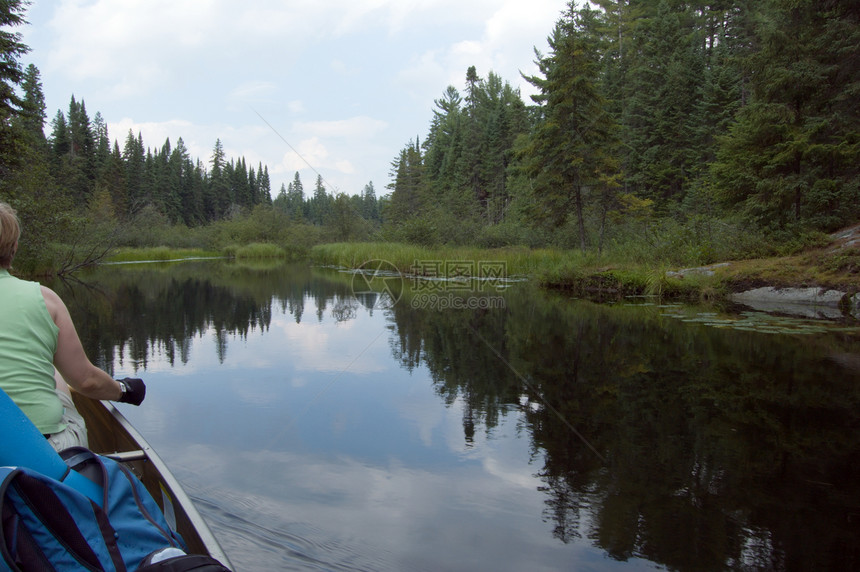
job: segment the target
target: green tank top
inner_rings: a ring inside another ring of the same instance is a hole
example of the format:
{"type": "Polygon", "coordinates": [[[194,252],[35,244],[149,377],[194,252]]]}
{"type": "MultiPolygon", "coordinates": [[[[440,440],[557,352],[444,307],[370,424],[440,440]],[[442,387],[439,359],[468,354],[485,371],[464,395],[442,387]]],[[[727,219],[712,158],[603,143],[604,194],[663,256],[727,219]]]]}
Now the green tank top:
{"type": "Polygon", "coordinates": [[[62,421],[63,407],[56,393],[53,359],[56,350],[59,329],[53,321],[48,311],[38,283],[21,280],[10,275],[6,269],[0,269],[0,386],[33,422],[42,434],[56,433],[66,428],[62,421]]]}

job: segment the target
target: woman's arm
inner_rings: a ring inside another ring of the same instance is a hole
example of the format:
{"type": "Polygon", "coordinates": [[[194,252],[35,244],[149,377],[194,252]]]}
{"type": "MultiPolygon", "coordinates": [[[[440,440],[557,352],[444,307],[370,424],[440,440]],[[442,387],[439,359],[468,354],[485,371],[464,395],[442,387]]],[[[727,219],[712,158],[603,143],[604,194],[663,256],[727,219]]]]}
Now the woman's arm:
{"type": "Polygon", "coordinates": [[[53,320],[59,329],[57,349],[54,355],[54,365],[69,385],[77,391],[90,398],[102,400],[119,400],[123,394],[120,384],[104,371],[92,364],[86,355],[66,306],[60,297],[52,290],[42,285],[42,293],[47,308],[53,320]]]}

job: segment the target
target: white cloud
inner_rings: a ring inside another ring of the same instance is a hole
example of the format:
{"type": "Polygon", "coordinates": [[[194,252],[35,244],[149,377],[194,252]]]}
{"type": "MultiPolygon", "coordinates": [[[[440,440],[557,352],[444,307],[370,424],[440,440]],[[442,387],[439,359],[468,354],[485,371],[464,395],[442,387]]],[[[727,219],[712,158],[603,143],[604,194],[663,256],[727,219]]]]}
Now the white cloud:
{"type": "Polygon", "coordinates": [[[338,172],[346,174],[353,174],[357,172],[355,168],[350,161],[346,160],[342,160],[335,163],[335,167],[338,172]]]}
{"type": "Polygon", "coordinates": [[[321,137],[338,138],[353,138],[372,137],[387,128],[387,122],[369,117],[360,116],[341,120],[306,122],[296,124],[295,131],[299,133],[312,133],[321,137]]]}
{"type": "Polygon", "coordinates": [[[320,166],[324,164],[329,155],[327,148],[320,141],[318,137],[313,137],[301,141],[290,150],[284,154],[280,165],[284,172],[294,172],[306,169],[310,166],[320,166]]]}
{"type": "Polygon", "coordinates": [[[242,84],[234,88],[230,94],[230,98],[244,102],[262,99],[271,99],[273,95],[277,92],[277,88],[276,84],[270,81],[250,81],[242,84]]]}
{"type": "Polygon", "coordinates": [[[298,170],[313,180],[316,174],[283,143],[281,136],[338,188],[358,193],[369,180],[380,190],[387,186],[390,162],[409,139],[425,134],[434,102],[450,84],[462,89],[467,68],[474,64],[483,78],[491,69],[515,85],[523,85],[518,72],[531,70],[534,45],[544,45],[565,0],[417,0],[409,3],[399,0],[257,0],[248,4],[222,0],[175,1],[171,0],[60,0],[55,3],[36,3],[30,8],[32,26],[25,30],[25,40],[33,49],[29,56],[41,71],[50,117],[56,109],[66,110],[71,94],[86,101],[90,114],[100,111],[112,128],[111,135],[122,142],[129,127],[142,132],[146,146],[160,147],[166,138],[183,138],[194,157],[206,162],[218,137],[231,157],[244,156],[252,165],[262,161],[270,170],[274,192],[298,170]]]}
{"type": "Polygon", "coordinates": [[[305,112],[306,110],[303,102],[299,100],[295,100],[287,103],[287,108],[290,113],[295,114],[300,114],[305,112]]]}

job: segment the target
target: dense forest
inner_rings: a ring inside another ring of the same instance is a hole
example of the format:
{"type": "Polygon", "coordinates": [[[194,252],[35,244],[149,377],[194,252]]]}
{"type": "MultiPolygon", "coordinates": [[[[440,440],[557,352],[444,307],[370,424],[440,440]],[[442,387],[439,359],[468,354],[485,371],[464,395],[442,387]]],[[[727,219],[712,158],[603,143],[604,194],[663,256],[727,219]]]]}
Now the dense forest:
{"type": "Polygon", "coordinates": [[[731,225],[734,233],[761,231],[787,236],[811,229],[830,230],[860,219],[858,71],[860,64],[860,4],[835,1],[684,1],[598,0],[599,10],[570,3],[550,35],[548,54],[535,53],[540,75],[525,77],[538,91],[531,106],[524,104],[516,90],[492,72],[482,79],[472,67],[467,72],[465,94],[450,86],[437,101],[431,129],[422,142],[411,141],[395,160],[389,223],[397,227],[402,238],[435,242],[446,236],[500,243],[549,240],[571,247],[600,249],[610,235],[617,239],[624,226],[639,229],[671,221],[691,233],[716,221],[731,225]]]}
{"type": "MultiPolygon", "coordinates": [[[[371,182],[358,194],[331,196],[319,175],[314,190],[306,194],[298,172],[287,188],[271,191],[268,167],[226,157],[219,139],[207,161],[190,157],[182,139],[151,148],[132,132],[112,142],[100,112],[90,119],[83,99],[71,98],[69,108],[48,122],[39,69],[20,63],[29,50],[14,29],[25,23],[25,1],[13,0],[0,8],[0,199],[13,203],[28,229],[27,257],[45,257],[56,244],[73,245],[64,260],[94,258],[106,244],[224,247],[231,242],[256,240],[281,244],[376,239],[417,243],[545,246],[607,252],[646,243],[649,256],[693,263],[758,254],[860,220],[860,77],[860,4],[835,0],[731,0],[691,1],[597,0],[582,7],[570,1],[548,37],[548,53],[534,52],[539,74],[525,77],[536,93],[528,104],[510,82],[490,71],[483,78],[474,66],[465,71],[465,90],[448,86],[437,100],[427,134],[407,143],[393,158],[387,195],[378,198],[371,182]]],[[[56,253],[47,264],[58,266],[56,253]]]]}

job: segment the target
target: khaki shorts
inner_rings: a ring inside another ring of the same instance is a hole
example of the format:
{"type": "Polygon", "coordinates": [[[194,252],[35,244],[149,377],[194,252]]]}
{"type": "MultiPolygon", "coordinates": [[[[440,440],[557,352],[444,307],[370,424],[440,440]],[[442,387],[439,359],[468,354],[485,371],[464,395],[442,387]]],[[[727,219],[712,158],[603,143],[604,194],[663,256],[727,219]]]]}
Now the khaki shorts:
{"type": "Polygon", "coordinates": [[[62,423],[66,424],[65,429],[57,433],[51,434],[47,439],[54,449],[58,452],[73,446],[79,446],[88,447],[87,431],[84,420],[77,411],[72,401],[71,397],[66,391],[58,390],[57,394],[61,401],[64,407],[64,413],[62,419],[62,423]]]}

